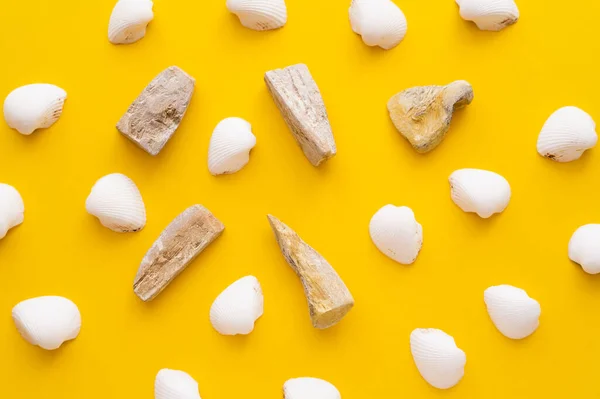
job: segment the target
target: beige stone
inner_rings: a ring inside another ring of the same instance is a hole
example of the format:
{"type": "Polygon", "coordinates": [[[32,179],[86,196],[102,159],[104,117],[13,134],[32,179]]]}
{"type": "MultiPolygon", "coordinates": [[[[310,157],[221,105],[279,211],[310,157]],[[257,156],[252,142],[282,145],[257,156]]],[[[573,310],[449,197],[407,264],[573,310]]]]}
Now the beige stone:
{"type": "Polygon", "coordinates": [[[165,229],[146,254],[142,261],[134,281],[134,292],[144,301],[152,300],[176,277],[210,244],[223,233],[224,226],[211,212],[201,205],[193,205],[175,218],[165,229]]]}
{"type": "Polygon", "coordinates": [[[140,147],[152,155],[157,155],[175,132],[185,114],[194,90],[195,80],[181,69],[175,66],[171,66],[154,78],[132,104],[117,124],[118,130],[140,147]]]}

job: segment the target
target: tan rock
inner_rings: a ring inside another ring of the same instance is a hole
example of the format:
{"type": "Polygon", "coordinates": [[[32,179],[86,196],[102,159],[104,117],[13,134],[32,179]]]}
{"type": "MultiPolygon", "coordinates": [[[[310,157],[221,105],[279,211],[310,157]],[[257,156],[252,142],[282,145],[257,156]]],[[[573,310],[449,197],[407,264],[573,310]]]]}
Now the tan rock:
{"type": "Polygon", "coordinates": [[[336,154],[336,146],[324,103],[321,94],[306,65],[298,64],[282,69],[278,69],[266,72],[265,81],[272,96],[284,119],[308,160],[316,167],[336,154]]]}
{"type": "Polygon", "coordinates": [[[392,120],[396,128],[411,144],[417,152],[424,153],[430,151],[439,145],[448,130],[454,111],[471,103],[473,99],[473,88],[467,81],[456,81],[444,86],[426,86],[410,88],[397,94],[390,99],[387,106],[392,120]]]}
{"type": "Polygon", "coordinates": [[[224,226],[210,211],[200,205],[195,205],[188,208],[174,219],[165,229],[146,254],[142,261],[134,281],[134,292],[144,301],[152,300],[176,277],[211,243],[223,232],[224,226]]]}
{"type": "Polygon", "coordinates": [[[152,155],[157,155],[175,132],[185,114],[194,90],[195,80],[181,69],[175,66],[171,66],[154,78],[132,104],[117,124],[117,129],[140,147],[152,155]]]}
{"type": "Polygon", "coordinates": [[[272,215],[267,216],[280,248],[286,260],[299,277],[303,285],[308,304],[310,316],[314,327],[322,329],[332,326],[340,321],[354,305],[354,299],[346,286],[334,269],[322,256],[306,243],[290,228],[272,215]]]}

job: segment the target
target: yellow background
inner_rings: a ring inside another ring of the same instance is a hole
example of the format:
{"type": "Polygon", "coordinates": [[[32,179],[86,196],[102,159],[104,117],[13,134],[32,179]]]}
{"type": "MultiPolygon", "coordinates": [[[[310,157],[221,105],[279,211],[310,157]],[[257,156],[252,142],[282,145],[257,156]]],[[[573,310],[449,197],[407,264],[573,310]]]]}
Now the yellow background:
{"type": "Polygon", "coordinates": [[[289,19],[284,29],[260,33],[243,28],[222,1],[157,0],[146,38],[131,46],[112,46],[105,37],[113,0],[4,1],[0,13],[0,98],[21,85],[37,82],[54,83],[69,92],[63,115],[55,126],[26,137],[0,123],[0,181],[16,186],[26,205],[25,222],[0,241],[0,384],[4,398],[152,398],[155,373],[165,367],[186,370],[199,382],[202,398],[280,398],[282,385],[287,378],[310,375],[327,379],[336,385],[345,399],[384,398],[598,398],[598,359],[600,355],[600,279],[586,274],[567,258],[567,242],[577,226],[600,221],[600,153],[593,149],[576,162],[561,165],[542,158],[536,152],[537,135],[546,118],[560,106],[577,105],[599,119],[598,104],[598,1],[519,0],[520,22],[499,33],[483,32],[460,18],[454,0],[396,0],[408,19],[408,35],[398,47],[388,52],[365,46],[349,27],[347,0],[287,0],[289,19]],[[144,304],[133,294],[132,281],[144,253],[174,216],[196,202],[207,206],[226,226],[225,233],[152,303],[144,304]],[[309,164],[287,129],[263,82],[264,71],[301,62],[308,65],[324,96],[339,154],[317,170],[309,164]],[[179,66],[196,78],[196,92],[180,128],[158,157],[151,157],[118,133],[114,124],[150,80],[170,64],[179,66]],[[311,327],[301,285],[279,252],[266,218],[268,212],[282,219],[331,262],[351,290],[357,305],[339,325],[322,332],[311,327]],[[428,155],[418,155],[394,128],[387,115],[386,100],[399,91],[415,85],[445,84],[460,78],[471,82],[476,96],[471,106],[457,113],[445,142],[428,155]],[[27,344],[18,334],[9,315],[20,299],[51,294],[66,296],[78,304],[84,321],[79,338],[50,353],[27,344]],[[147,208],[148,224],[139,234],[119,234],[105,228],[84,210],[85,199],[97,178],[114,171],[126,174],[138,184],[147,208]],[[436,391],[420,378],[409,351],[409,333],[417,327],[437,327],[451,334],[468,356],[464,380],[451,391],[436,391]],[[259,277],[265,296],[265,314],[248,337],[222,337],[212,329],[207,316],[213,299],[229,284],[248,273],[259,277]],[[453,170],[467,166],[499,172],[510,181],[514,195],[506,212],[487,221],[463,212],[451,202],[447,178],[453,170]],[[387,203],[411,206],[424,230],[424,247],[415,265],[401,266],[382,255],[369,240],[368,225],[371,215],[387,203]],[[491,324],[482,299],[485,287],[504,283],[524,288],[542,305],[541,327],[523,342],[506,339],[491,324]],[[236,115],[250,121],[258,141],[248,165],[234,176],[212,177],[207,170],[207,150],[212,129],[222,118],[236,115]]]}

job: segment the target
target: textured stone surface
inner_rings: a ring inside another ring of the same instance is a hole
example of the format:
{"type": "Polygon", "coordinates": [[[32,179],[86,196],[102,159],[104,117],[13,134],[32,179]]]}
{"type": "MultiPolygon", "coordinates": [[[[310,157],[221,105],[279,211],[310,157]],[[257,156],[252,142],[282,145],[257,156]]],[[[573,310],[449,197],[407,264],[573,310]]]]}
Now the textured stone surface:
{"type": "Polygon", "coordinates": [[[175,132],[185,114],[194,90],[195,80],[178,67],[172,65],[154,78],[132,104],[117,124],[117,129],[140,147],[152,155],[157,155],[175,132]]]}
{"type": "Polygon", "coordinates": [[[306,243],[289,227],[273,216],[268,215],[269,221],[282,253],[289,264],[299,277],[303,285],[308,304],[310,316],[314,327],[322,329],[327,328],[339,322],[354,305],[354,299],[346,286],[334,269],[322,256],[306,243]]]}
{"type": "Polygon", "coordinates": [[[212,215],[210,211],[200,205],[195,205],[188,208],[171,222],[156,240],[143,259],[134,281],[134,292],[144,301],[152,300],[211,243],[218,238],[224,229],[224,225],[212,215]]]}
{"type": "Polygon", "coordinates": [[[461,108],[471,103],[473,99],[473,89],[467,81],[456,81],[446,86],[426,86],[410,88],[397,94],[390,99],[387,106],[392,120],[396,128],[411,144],[417,152],[424,153],[433,149],[440,144],[449,128],[454,110],[461,108]]]}
{"type": "Polygon", "coordinates": [[[276,104],[297,141],[306,156],[313,165],[317,166],[336,154],[336,146],[324,103],[321,94],[306,65],[298,64],[286,68],[269,71],[265,74],[265,82],[276,104]]]}

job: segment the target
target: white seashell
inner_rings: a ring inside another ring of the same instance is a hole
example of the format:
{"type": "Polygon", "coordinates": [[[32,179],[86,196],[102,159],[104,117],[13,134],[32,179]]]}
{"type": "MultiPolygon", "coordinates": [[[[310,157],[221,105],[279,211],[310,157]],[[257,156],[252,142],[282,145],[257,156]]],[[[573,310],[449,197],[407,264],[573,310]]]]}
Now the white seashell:
{"type": "Polygon", "coordinates": [[[572,236],[569,242],[568,249],[569,258],[580,265],[584,271],[590,274],[596,274],[600,273],[600,224],[587,224],[577,229],[572,236]]]}
{"type": "Polygon", "coordinates": [[[582,156],[583,152],[595,146],[598,140],[595,123],[591,116],[584,111],[574,106],[567,106],[559,109],[550,116],[545,123],[539,135],[537,143],[537,150],[540,155],[559,162],[568,162],[576,160],[582,156]]]}
{"type": "Polygon", "coordinates": [[[144,203],[140,193],[134,182],[125,175],[118,173],[114,173],[105,176],[98,180],[93,187],[86,201],[86,209],[88,213],[97,217],[100,221],[102,225],[116,232],[135,232],[140,230],[146,225],[146,213],[144,203]]]}
{"type": "Polygon", "coordinates": [[[386,205],[378,211],[372,218],[370,222],[369,228],[371,239],[380,251],[392,259],[402,264],[412,264],[416,259],[422,246],[423,240],[422,226],[416,220],[413,211],[409,208],[404,206],[398,207],[391,205],[386,205]]]}
{"type": "Polygon", "coordinates": [[[498,31],[517,22],[519,15],[519,10],[514,0],[455,0],[460,8],[460,14],[463,19],[474,22],[480,30],[498,31]]]}
{"type": "Polygon", "coordinates": [[[24,204],[21,196],[15,188],[7,184],[0,183],[0,239],[4,238],[10,229],[22,223],[24,219],[24,204]]]}
{"type": "Polygon", "coordinates": [[[255,322],[263,313],[264,300],[262,291],[259,281],[253,276],[246,276],[236,281],[229,286],[216,298],[211,307],[210,312],[210,320],[212,325],[220,334],[227,335],[234,335],[241,334],[246,335],[253,331],[255,322]]]}
{"type": "Polygon", "coordinates": [[[461,169],[452,173],[449,179],[451,187],[451,196],[454,203],[460,207],[463,211],[476,213],[482,218],[489,218],[495,213],[501,213],[508,206],[511,196],[511,189],[507,180],[499,174],[489,171],[477,169],[461,169]]]}
{"type": "Polygon", "coordinates": [[[284,399],[341,399],[341,394],[334,385],[322,379],[307,377],[300,378],[296,378],[286,381],[283,387],[284,399]]]}
{"type": "Polygon", "coordinates": [[[507,337],[513,339],[522,339],[532,334],[539,327],[539,319],[541,312],[540,304],[535,300],[529,297],[527,293],[522,289],[508,285],[490,286],[484,293],[484,299],[488,312],[493,323],[500,332],[507,337]]]}
{"type": "Polygon", "coordinates": [[[67,97],[67,93],[62,89],[54,85],[48,84],[30,84],[18,88],[12,91],[6,98],[4,104],[4,117],[9,127],[13,128],[22,134],[29,135],[37,129],[47,128],[54,124],[59,118],[62,112],[64,103],[67,97]]]}
{"type": "Polygon", "coordinates": [[[43,296],[26,300],[19,303],[12,309],[12,318],[19,332],[24,339],[31,344],[39,346],[44,349],[49,350],[54,350],[58,348],[66,341],[74,339],[78,336],[81,325],[81,316],[78,308],[73,302],[66,298],[58,296],[43,296]]]}
{"type": "Polygon", "coordinates": [[[229,11],[237,15],[240,21],[243,26],[255,30],[260,31],[276,29],[283,27],[287,21],[287,8],[284,0],[227,0],[226,5],[229,11]]]}
{"type": "Polygon", "coordinates": [[[363,42],[369,46],[378,46],[387,50],[396,46],[402,41],[406,34],[407,30],[407,21],[405,16],[398,6],[390,0],[352,0],[349,10],[350,22],[353,31],[362,36],[363,42]]]}
{"type": "Polygon", "coordinates": [[[210,141],[208,156],[208,167],[211,174],[215,175],[235,173],[243,168],[249,161],[249,155],[250,151],[256,144],[256,138],[252,133],[251,124],[243,119],[234,117],[223,119],[215,128],[210,141]]]}
{"type": "Polygon", "coordinates": [[[152,21],[154,16],[153,11],[153,2],[150,0],[119,0],[114,7],[109,21],[108,34],[109,41],[114,44],[131,44],[145,37],[147,25],[152,21]]]}
{"type": "Polygon", "coordinates": [[[464,352],[457,347],[453,337],[438,329],[428,328],[413,330],[410,337],[411,350],[414,361],[422,377],[430,384],[439,389],[447,389],[456,385],[462,378],[464,374],[464,367],[466,363],[466,356],[464,352]]]}
{"type": "Polygon", "coordinates": [[[200,399],[198,384],[190,375],[182,371],[167,369],[161,369],[157,374],[155,381],[155,399],[200,399]]]}

